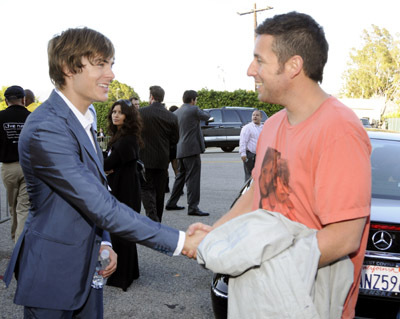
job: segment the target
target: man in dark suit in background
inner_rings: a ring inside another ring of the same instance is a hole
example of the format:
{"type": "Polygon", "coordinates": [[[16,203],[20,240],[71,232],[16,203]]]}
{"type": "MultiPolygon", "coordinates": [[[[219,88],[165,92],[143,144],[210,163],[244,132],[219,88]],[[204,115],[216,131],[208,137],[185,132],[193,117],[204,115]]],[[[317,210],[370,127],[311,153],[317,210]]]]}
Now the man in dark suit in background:
{"type": "Polygon", "coordinates": [[[175,113],[178,119],[179,129],[179,140],[177,146],[178,172],[173,188],[171,196],[166,205],[166,210],[177,210],[184,209],[184,207],[176,205],[181,195],[185,182],[187,189],[188,215],[203,216],[208,216],[210,213],[202,212],[198,207],[200,200],[200,191],[201,161],[200,154],[205,151],[204,139],[201,131],[200,124],[201,120],[205,121],[209,120],[210,115],[196,106],[197,98],[197,92],[192,90],[184,91],[183,100],[184,103],[175,113]]]}
{"type": "Polygon", "coordinates": [[[143,122],[142,138],[145,146],[140,150],[140,155],[145,167],[145,174],[146,180],[142,182],[142,202],[147,216],[153,220],[161,222],[162,218],[165,194],[168,172],[170,145],[177,144],[179,137],[178,122],[177,118],[172,112],[168,111],[162,103],[164,99],[165,91],[159,86],[150,86],[150,105],[139,109],[143,122]]]}
{"type": "Polygon", "coordinates": [[[16,245],[4,277],[7,287],[15,270],[17,286],[14,302],[24,306],[24,318],[49,319],[74,318],[103,319],[103,289],[97,289],[91,286],[99,254],[104,249],[110,250],[111,261],[102,274],[104,278],[110,275],[116,270],[116,255],[109,246],[109,232],[172,256],[185,252],[193,251],[192,247],[202,239],[203,233],[193,237],[170,227],[155,222],[117,201],[107,188],[107,181],[103,168],[103,158],[92,127],[93,118],[88,108],[95,101],[107,101],[109,86],[114,77],[112,66],[114,62],[114,47],[110,40],[98,32],[87,28],[68,29],[50,40],[48,47],[49,69],[50,76],[56,88],[45,102],[28,117],[19,139],[19,160],[24,173],[31,203],[29,215],[22,233],[16,245]]]}

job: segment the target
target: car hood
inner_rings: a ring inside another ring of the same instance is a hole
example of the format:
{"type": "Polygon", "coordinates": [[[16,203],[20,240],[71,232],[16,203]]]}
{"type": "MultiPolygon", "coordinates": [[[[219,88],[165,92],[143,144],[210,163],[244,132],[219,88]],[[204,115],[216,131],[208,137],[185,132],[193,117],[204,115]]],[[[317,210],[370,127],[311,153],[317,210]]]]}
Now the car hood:
{"type": "Polygon", "coordinates": [[[371,221],[378,222],[383,222],[400,224],[400,200],[386,199],[376,198],[372,198],[371,203],[371,221]]]}

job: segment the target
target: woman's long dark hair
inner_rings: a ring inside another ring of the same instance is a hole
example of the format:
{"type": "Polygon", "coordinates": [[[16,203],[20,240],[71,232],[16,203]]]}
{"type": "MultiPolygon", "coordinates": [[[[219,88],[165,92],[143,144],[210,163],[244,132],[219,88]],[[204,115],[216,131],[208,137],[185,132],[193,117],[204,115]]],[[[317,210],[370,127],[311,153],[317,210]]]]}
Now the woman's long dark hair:
{"type": "Polygon", "coordinates": [[[108,121],[108,131],[111,136],[111,138],[107,146],[110,147],[120,138],[127,135],[132,135],[136,137],[139,147],[143,147],[143,141],[141,135],[143,125],[141,117],[138,111],[132,104],[129,100],[119,100],[114,102],[109,112],[107,117],[108,121]],[[113,124],[112,119],[112,112],[116,105],[120,105],[121,109],[121,113],[125,115],[125,120],[120,130],[117,126],[113,124]]]}

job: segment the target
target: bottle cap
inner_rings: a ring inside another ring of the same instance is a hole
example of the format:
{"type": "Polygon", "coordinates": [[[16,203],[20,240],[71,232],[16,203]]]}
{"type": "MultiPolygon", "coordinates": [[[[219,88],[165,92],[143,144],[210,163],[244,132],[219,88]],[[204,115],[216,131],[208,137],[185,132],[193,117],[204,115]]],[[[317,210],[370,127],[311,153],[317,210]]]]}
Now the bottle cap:
{"type": "Polygon", "coordinates": [[[101,258],[104,259],[105,259],[109,258],[110,252],[109,254],[109,250],[105,249],[103,250],[102,250],[101,254],[101,258]]]}

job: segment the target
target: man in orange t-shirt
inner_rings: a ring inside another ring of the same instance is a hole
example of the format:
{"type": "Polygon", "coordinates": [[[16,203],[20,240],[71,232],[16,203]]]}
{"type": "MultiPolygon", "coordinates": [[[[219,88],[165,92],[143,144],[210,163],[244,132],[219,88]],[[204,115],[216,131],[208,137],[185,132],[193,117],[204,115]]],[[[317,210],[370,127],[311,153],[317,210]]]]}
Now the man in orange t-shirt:
{"type": "Polygon", "coordinates": [[[280,212],[290,219],[318,230],[317,235],[318,244],[321,255],[318,267],[328,265],[345,256],[349,256],[354,264],[354,282],[345,303],[342,318],[353,318],[355,305],[357,300],[361,268],[368,236],[371,188],[370,156],[371,148],[368,136],[354,112],[323,91],[319,85],[322,81],[323,69],[327,60],[328,45],[322,28],[308,15],[293,12],[268,18],[256,29],[257,37],[254,52],[254,58],[248,69],[248,75],[255,78],[260,101],[284,105],[284,109],[268,119],[258,140],[256,164],[253,173],[254,182],[250,188],[236,203],[230,211],[214,224],[214,228],[235,217],[259,208],[280,212]]]}

